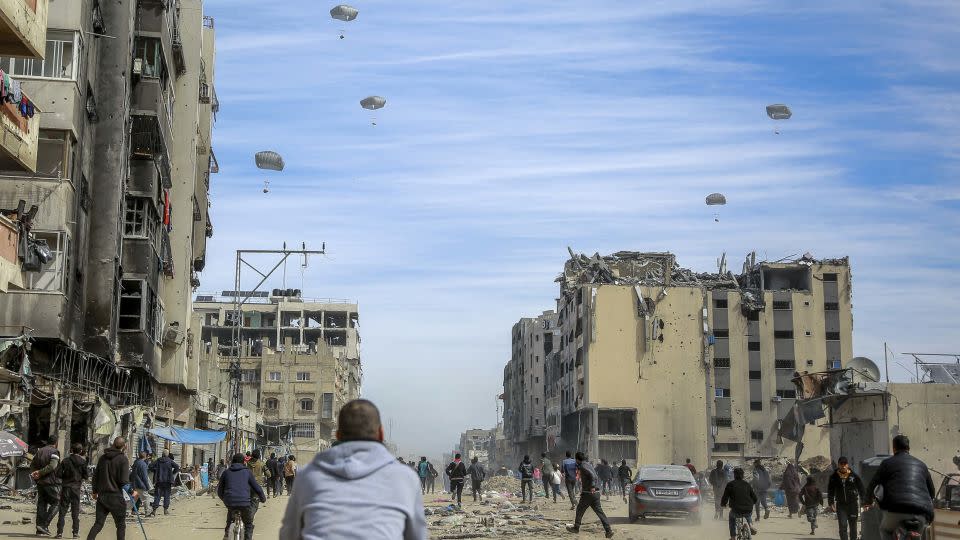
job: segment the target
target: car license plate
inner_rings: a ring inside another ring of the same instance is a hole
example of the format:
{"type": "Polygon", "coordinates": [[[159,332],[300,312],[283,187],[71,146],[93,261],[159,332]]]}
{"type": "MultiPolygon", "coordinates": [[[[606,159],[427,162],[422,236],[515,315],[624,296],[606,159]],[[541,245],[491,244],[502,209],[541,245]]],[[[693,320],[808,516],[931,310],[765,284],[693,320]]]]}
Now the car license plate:
{"type": "Polygon", "coordinates": [[[678,496],[682,493],[680,490],[670,489],[654,489],[653,491],[655,495],[660,496],[678,496]]]}

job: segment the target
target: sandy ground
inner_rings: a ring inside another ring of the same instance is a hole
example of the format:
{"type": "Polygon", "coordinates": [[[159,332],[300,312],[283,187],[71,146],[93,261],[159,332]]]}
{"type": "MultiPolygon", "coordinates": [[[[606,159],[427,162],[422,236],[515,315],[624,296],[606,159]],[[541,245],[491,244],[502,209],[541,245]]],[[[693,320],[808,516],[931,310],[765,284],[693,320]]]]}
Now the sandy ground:
{"type": "MultiPolygon", "coordinates": [[[[497,515],[513,523],[508,526],[494,527],[485,538],[523,538],[527,540],[574,537],[562,528],[573,521],[573,512],[569,510],[569,503],[538,502],[509,512],[500,512],[498,505],[474,503],[469,495],[465,493],[463,517],[468,520],[497,515]],[[515,517],[524,514],[538,517],[532,520],[515,517]]],[[[225,509],[219,501],[209,496],[174,501],[170,515],[143,519],[148,540],[219,540],[222,536],[225,509]]],[[[635,524],[628,524],[626,504],[615,499],[604,503],[604,509],[611,520],[617,538],[641,540],[681,539],[686,540],[727,539],[726,522],[712,521],[708,515],[701,525],[693,526],[666,519],[653,519],[635,524]]],[[[771,519],[758,523],[759,539],[783,540],[818,539],[838,538],[836,520],[822,516],[817,535],[810,535],[807,522],[797,519],[787,519],[784,513],[774,512],[771,519]]],[[[0,499],[0,538],[35,538],[34,509],[28,504],[0,499]],[[23,517],[30,518],[31,524],[21,524],[23,517]]],[[[276,539],[287,498],[283,496],[271,500],[257,513],[254,539],[276,539]]],[[[438,538],[459,534],[458,526],[438,525],[443,516],[430,514],[427,519],[431,527],[431,538],[438,538]]],[[[589,511],[578,539],[604,538],[596,515],[589,511]]],[[[446,494],[426,496],[426,505],[433,512],[447,506],[446,494]]],[[[85,539],[93,521],[92,507],[85,507],[81,519],[81,538],[85,539]]],[[[127,540],[138,540],[144,537],[135,521],[127,520],[127,540]]],[[[100,538],[111,540],[115,539],[115,528],[109,518],[100,538]]],[[[69,539],[70,526],[68,517],[67,534],[69,539]]]]}

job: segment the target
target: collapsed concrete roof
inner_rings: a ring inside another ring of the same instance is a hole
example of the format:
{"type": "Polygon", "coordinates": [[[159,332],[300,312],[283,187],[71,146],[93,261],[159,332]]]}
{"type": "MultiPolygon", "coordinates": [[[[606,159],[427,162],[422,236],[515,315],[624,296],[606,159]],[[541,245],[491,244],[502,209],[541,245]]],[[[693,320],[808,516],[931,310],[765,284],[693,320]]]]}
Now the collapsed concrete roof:
{"type": "MultiPolygon", "coordinates": [[[[711,289],[739,289],[760,291],[763,268],[785,268],[818,264],[848,266],[849,258],[829,259],[815,259],[809,252],[797,259],[783,259],[773,262],[757,261],[755,251],[746,257],[741,274],[737,275],[727,269],[725,253],[718,261],[718,271],[714,273],[694,271],[680,266],[671,252],[649,252],[621,251],[605,256],[595,253],[591,258],[568,247],[570,258],[566,261],[563,272],[556,280],[561,286],[562,295],[573,294],[580,286],[594,284],[662,286],[690,286],[711,289]]],[[[762,295],[745,291],[744,300],[747,304],[755,303],[762,308],[762,295]]]]}

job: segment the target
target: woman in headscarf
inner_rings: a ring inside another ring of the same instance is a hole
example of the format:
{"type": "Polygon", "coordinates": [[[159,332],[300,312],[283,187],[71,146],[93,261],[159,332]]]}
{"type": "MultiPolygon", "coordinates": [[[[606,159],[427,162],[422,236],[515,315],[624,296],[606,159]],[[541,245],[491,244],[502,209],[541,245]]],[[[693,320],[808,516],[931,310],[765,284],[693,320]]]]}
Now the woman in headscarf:
{"type": "Polygon", "coordinates": [[[782,481],[780,487],[784,492],[789,512],[789,517],[793,517],[794,514],[799,514],[799,495],[802,487],[799,474],[792,463],[788,463],[784,471],[782,481]]]}

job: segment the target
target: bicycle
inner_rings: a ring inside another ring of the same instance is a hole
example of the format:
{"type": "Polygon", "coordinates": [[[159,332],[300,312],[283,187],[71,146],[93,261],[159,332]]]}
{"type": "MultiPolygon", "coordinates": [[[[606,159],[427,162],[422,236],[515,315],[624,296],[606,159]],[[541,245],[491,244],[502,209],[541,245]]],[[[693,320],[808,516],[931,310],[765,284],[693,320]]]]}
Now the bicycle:
{"type": "Polygon", "coordinates": [[[736,540],[750,540],[752,535],[751,526],[745,515],[738,515],[735,520],[736,540]]]}
{"type": "Polygon", "coordinates": [[[245,533],[245,527],[242,518],[241,512],[238,510],[232,510],[233,519],[230,530],[225,537],[226,540],[243,540],[245,533]]]}

